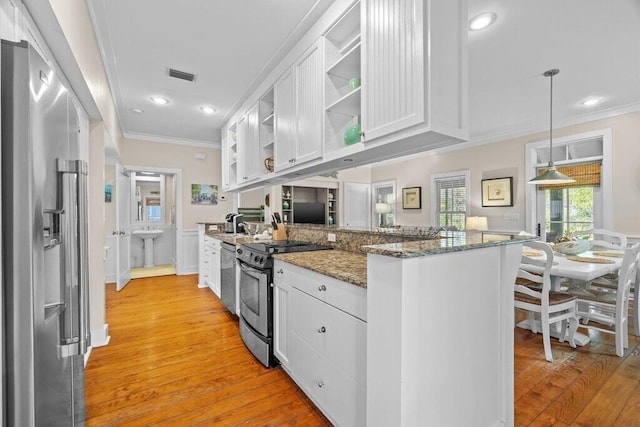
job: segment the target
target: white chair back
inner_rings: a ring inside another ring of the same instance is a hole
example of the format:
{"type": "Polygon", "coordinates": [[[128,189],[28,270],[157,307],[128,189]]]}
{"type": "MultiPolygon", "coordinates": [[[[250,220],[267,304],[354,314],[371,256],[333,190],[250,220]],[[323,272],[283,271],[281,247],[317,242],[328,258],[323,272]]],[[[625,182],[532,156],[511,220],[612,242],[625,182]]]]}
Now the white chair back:
{"type": "Polygon", "coordinates": [[[626,249],[622,264],[618,273],[618,286],[616,292],[617,306],[623,307],[623,304],[628,303],[631,287],[637,284],[638,270],[640,262],[640,243],[637,243],[631,247],[626,249]]]}
{"type": "Polygon", "coordinates": [[[548,305],[549,299],[549,293],[551,286],[550,270],[553,264],[553,252],[548,244],[536,241],[522,243],[522,245],[538,251],[542,251],[545,255],[545,259],[533,258],[523,253],[517,274],[517,278],[522,278],[541,285],[539,291],[530,288],[530,287],[515,283],[515,291],[537,298],[541,299],[544,303],[548,305]]]}
{"type": "Polygon", "coordinates": [[[572,232],[571,237],[576,237],[588,235],[593,235],[593,241],[594,246],[599,246],[603,248],[623,250],[627,248],[627,238],[625,234],[604,229],[595,228],[587,230],[572,232]]]}

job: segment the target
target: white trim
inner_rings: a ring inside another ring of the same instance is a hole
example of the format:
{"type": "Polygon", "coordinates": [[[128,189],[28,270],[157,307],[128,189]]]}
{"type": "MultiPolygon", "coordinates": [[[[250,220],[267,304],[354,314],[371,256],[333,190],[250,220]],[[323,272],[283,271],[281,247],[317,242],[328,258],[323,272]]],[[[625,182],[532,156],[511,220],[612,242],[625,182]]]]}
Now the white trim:
{"type": "Polygon", "coordinates": [[[221,145],[220,141],[207,141],[195,140],[173,137],[166,137],[148,134],[127,132],[123,132],[124,138],[138,140],[160,143],[166,143],[170,144],[192,146],[204,148],[220,149],[221,145]]]}
{"type": "MultiPolygon", "coordinates": [[[[442,152],[499,142],[524,136],[530,135],[549,130],[548,124],[539,126],[519,127],[517,129],[505,130],[490,135],[482,136],[475,138],[471,137],[469,142],[459,144],[449,147],[434,150],[429,152],[431,154],[437,154],[442,152]]],[[[571,126],[605,119],[617,116],[633,113],[640,111],[640,103],[633,103],[619,107],[578,116],[570,118],[558,123],[554,123],[554,129],[556,130],[571,126]]],[[[556,140],[554,136],[554,145],[556,140]]]]}
{"type": "Polygon", "coordinates": [[[176,210],[175,225],[175,242],[176,246],[175,250],[176,258],[176,270],[178,273],[182,271],[183,260],[182,247],[182,221],[183,215],[182,190],[182,169],[176,169],[156,167],[147,166],[125,165],[124,166],[129,172],[137,172],[144,171],[175,175],[175,186],[176,190],[175,199],[176,210]]]}
{"type": "Polygon", "coordinates": [[[435,180],[439,179],[464,175],[465,179],[465,184],[467,196],[466,199],[466,206],[465,215],[470,216],[470,169],[463,170],[432,174],[430,178],[430,214],[432,219],[431,222],[433,226],[438,226],[439,222],[437,219],[439,217],[438,212],[435,180]]]}
{"type": "MultiPolygon", "coordinates": [[[[560,137],[553,140],[555,146],[567,145],[577,141],[588,139],[602,138],[603,148],[601,176],[601,183],[600,187],[602,194],[602,224],[600,228],[613,229],[613,200],[612,167],[613,156],[612,149],[612,128],[605,128],[597,130],[560,137]]],[[[525,147],[525,227],[527,232],[536,234],[536,222],[537,218],[536,211],[537,206],[536,199],[536,187],[527,183],[535,176],[536,158],[536,150],[541,147],[548,145],[549,141],[548,139],[527,143],[525,147]]]]}
{"type": "Polygon", "coordinates": [[[91,331],[91,344],[90,348],[105,346],[109,344],[110,340],[109,329],[109,325],[105,323],[101,328],[99,328],[97,332],[94,330],[91,331]]]}

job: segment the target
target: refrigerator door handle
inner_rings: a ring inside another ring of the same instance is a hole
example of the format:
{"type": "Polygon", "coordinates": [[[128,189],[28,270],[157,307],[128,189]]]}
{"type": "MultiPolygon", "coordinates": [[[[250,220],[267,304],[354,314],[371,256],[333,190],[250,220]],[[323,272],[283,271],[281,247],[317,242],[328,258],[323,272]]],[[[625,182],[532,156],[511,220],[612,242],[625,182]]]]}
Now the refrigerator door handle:
{"type": "Polygon", "coordinates": [[[87,214],[88,210],[87,195],[87,176],[88,172],[87,163],[81,160],[74,160],[70,161],[58,159],[57,168],[62,194],[63,211],[66,213],[61,232],[64,250],[65,268],[65,291],[66,309],[62,318],[61,344],[59,348],[61,357],[85,354],[90,344],[88,273],[88,228],[87,214]]]}

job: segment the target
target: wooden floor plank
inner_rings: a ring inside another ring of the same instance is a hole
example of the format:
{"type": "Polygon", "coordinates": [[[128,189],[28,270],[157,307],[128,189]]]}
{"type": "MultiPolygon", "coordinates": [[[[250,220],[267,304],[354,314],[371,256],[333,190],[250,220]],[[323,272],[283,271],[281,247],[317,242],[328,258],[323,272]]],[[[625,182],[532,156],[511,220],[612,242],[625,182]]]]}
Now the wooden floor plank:
{"type": "MultiPolygon", "coordinates": [[[[329,426],[329,422],[281,368],[265,369],[246,349],[239,336],[237,318],[228,313],[221,302],[210,290],[197,288],[197,275],[135,279],[119,293],[112,284],[107,286],[106,303],[111,340],[108,346],[93,349],[86,371],[87,426],[141,426],[156,425],[179,426],[208,425],[309,426],[329,426]]],[[[616,357],[613,336],[591,332],[592,344],[572,350],[567,344],[552,340],[554,363],[545,361],[541,336],[516,328],[514,332],[515,424],[519,426],[640,426],[640,338],[630,335],[630,347],[623,358],[616,357]]]]}
{"type": "MultiPolygon", "coordinates": [[[[626,357],[624,361],[607,380],[594,396],[593,400],[575,420],[575,424],[580,425],[595,425],[600,426],[615,425],[617,419],[624,411],[628,410],[627,404],[640,383],[640,358],[636,357],[626,357]]],[[[636,413],[636,418],[640,421],[640,413],[636,413]]]]}

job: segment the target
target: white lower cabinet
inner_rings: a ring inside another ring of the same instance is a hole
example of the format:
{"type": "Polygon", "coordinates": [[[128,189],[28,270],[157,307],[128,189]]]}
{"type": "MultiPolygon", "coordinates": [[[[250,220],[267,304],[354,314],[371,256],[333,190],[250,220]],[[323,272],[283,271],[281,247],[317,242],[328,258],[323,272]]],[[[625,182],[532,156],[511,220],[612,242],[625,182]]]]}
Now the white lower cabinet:
{"type": "Polygon", "coordinates": [[[277,261],[274,267],[275,301],[275,353],[285,369],[314,402],[334,424],[342,426],[357,426],[366,424],[366,322],[348,312],[329,303],[333,296],[340,295],[342,306],[351,307],[366,306],[366,290],[281,261],[277,261]],[[312,289],[320,293],[318,298],[308,292],[312,289]]]}
{"type": "Polygon", "coordinates": [[[198,224],[199,254],[199,265],[198,274],[199,272],[198,286],[202,288],[208,287],[220,298],[220,292],[221,280],[220,271],[221,243],[218,239],[210,237],[205,234],[205,224],[198,224]]]}
{"type": "Polygon", "coordinates": [[[221,264],[221,244],[219,240],[205,236],[205,251],[207,259],[206,260],[206,268],[208,272],[205,277],[205,283],[220,299],[221,285],[221,276],[220,272],[221,264]]]}

